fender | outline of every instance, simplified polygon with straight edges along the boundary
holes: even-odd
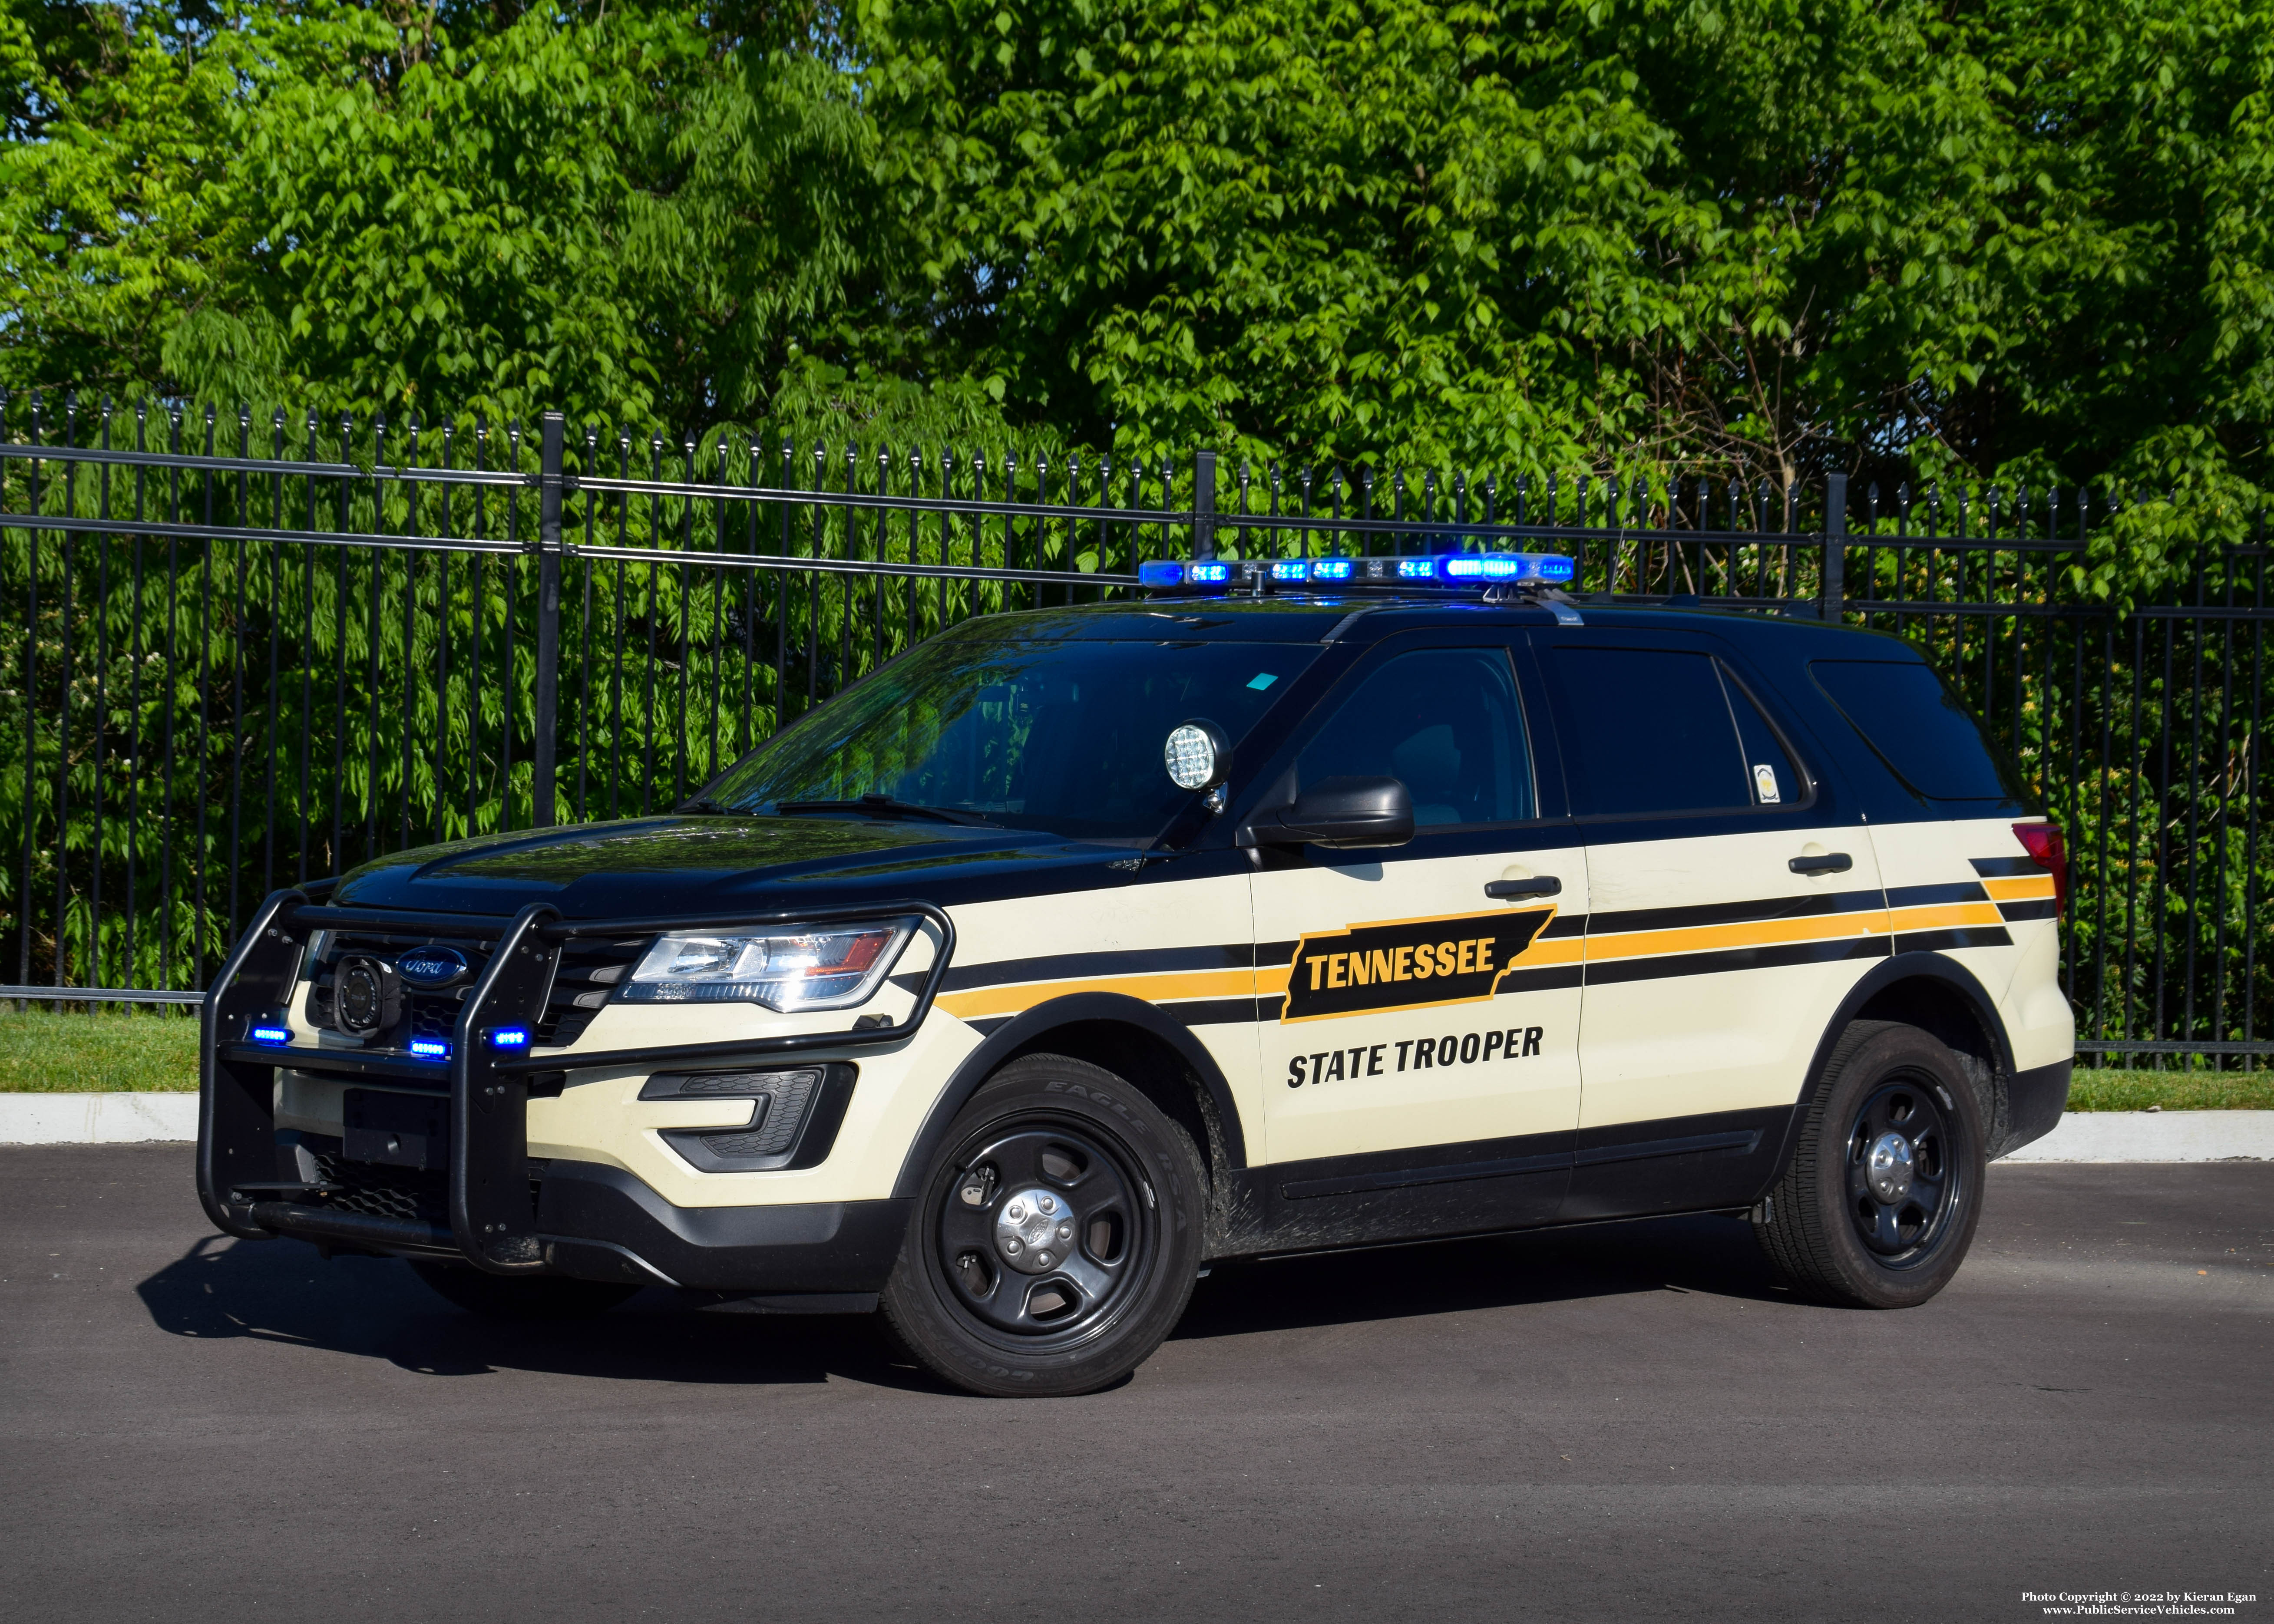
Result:
[[[1190,1029],[1154,1004],[1121,994],[1088,991],[1059,997],[1028,1009],[990,1036],[963,1061],[938,1094],[908,1149],[893,1189],[894,1198],[912,1198],[920,1192],[924,1170],[944,1140],[955,1116],[985,1081],[1018,1051],[1031,1047],[1052,1030],[1080,1023],[1112,1022],[1139,1028],[1167,1043],[1202,1081],[1216,1108],[1224,1137],[1224,1151],[1232,1169],[1246,1168],[1241,1120],[1227,1081],[1209,1052],[1192,1036]]]
[[[1895,955],[1879,963],[1850,989],[1824,1028],[1774,1158],[1770,1184],[1781,1176],[1794,1151],[1808,1103],[1817,1087],[1840,1034],[1872,996],[1898,981],[1923,978],[1942,981],[1966,1002],[1993,1041],[2002,1076],[2009,1080],[2016,1072],[2010,1040],[1994,1002],[1980,982],[1964,966],[1937,952],[1908,952]]]

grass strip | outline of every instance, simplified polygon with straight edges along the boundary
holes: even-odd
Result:
[[[90,1012],[21,1011],[0,1005],[0,1092],[194,1092],[198,1086],[198,1023],[194,1012],[115,1007]]]
[[[193,1012],[114,1009],[82,1013],[0,1009],[0,1092],[193,1092],[197,1086],[197,1024]],[[2274,1071],[2155,1071],[2079,1068],[2074,1077],[2068,1102],[2072,1111],[2274,1109]]]

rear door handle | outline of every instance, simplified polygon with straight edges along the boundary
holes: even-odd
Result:
[[[1560,879],[1555,876],[1537,876],[1526,879],[1494,881],[1485,884],[1484,892],[1488,898],[1495,899],[1510,899],[1518,898],[1558,895],[1561,891]]]
[[[1796,857],[1788,861],[1789,871],[1801,875],[1810,875],[1848,872],[1853,866],[1851,856],[1843,853],[1833,853],[1820,855]]]

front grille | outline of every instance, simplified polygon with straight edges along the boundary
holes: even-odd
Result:
[[[404,1051],[412,1041],[450,1041],[465,999],[495,948],[494,939],[355,932],[335,932],[320,959],[313,966],[304,1009],[311,1026],[337,1032],[334,992],[335,969],[343,956],[362,952],[392,960],[416,947],[438,944],[456,948],[468,960],[470,973],[459,985],[434,990],[403,986],[401,1017],[391,1030],[367,1038],[369,1047]],[[566,1047],[581,1037],[651,939],[640,936],[621,939],[572,938],[564,946],[545,1006],[531,1023],[533,1047]],[[501,1019],[515,1019],[516,1012],[500,1011]]]
[[[333,1187],[321,1198],[327,1206],[365,1215],[431,1222],[449,1227],[448,1175],[440,1170],[423,1170],[350,1160],[336,1153],[317,1152],[312,1156],[318,1182]],[[538,1212],[545,1162],[532,1160],[529,1164],[529,1196],[531,1218]]]
[[[325,1204],[364,1215],[426,1222],[448,1226],[449,1220],[447,1175],[440,1170],[429,1171],[352,1161],[338,1154],[319,1154],[314,1156],[319,1181],[337,1187],[326,1192]]]

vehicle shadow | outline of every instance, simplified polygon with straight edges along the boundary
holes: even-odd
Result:
[[[343,1255],[327,1262],[298,1242],[239,1242],[209,1235],[136,1287],[154,1325],[169,1335],[200,1340],[251,1338],[381,1360],[418,1374],[452,1378],[507,1370],[621,1380],[730,1385],[822,1383],[832,1377],[916,1392],[948,1390],[893,1349],[870,1318],[846,1316],[768,1316],[697,1312],[688,1296],[660,1289],[640,1293],[611,1312],[584,1320],[523,1323],[472,1316],[440,1300],[397,1260]],[[1742,1221],[1690,1216],[1223,1266],[1201,1281],[1173,1339],[1213,1338],[1676,1289],[1785,1303]]]
[[[383,1360],[409,1372],[442,1378],[510,1370],[619,1380],[728,1385],[821,1383],[833,1376],[893,1387],[941,1391],[924,1373],[902,1361],[869,1320],[838,1316],[772,1316],[695,1312],[688,1297],[664,1289],[641,1292],[614,1311],[587,1319],[545,1321],[493,1320],[462,1312],[434,1295],[400,1260],[347,1255],[325,1261],[297,1242],[240,1242],[209,1235],[135,1288],[154,1325],[169,1335],[203,1340],[252,1338]]]
[[[1174,1339],[1205,1338],[1657,1291],[1669,1288],[1703,1294],[1789,1304],[1796,1299],[1776,1285],[1744,1220],[1715,1215],[1683,1215],[1224,1266],[1200,1282]]]

